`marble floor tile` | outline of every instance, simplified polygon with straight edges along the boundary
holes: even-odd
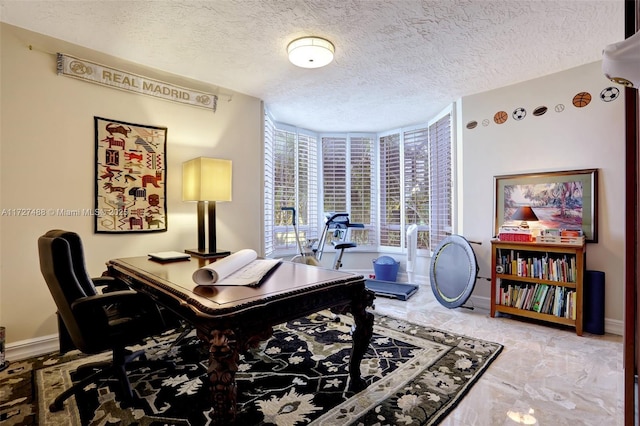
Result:
[[[420,285],[419,291],[407,301],[378,297],[375,302],[374,313],[405,319],[412,322],[502,344],[505,348],[488,370],[443,422],[444,426],[548,425],[583,425],[606,426],[623,424],[623,337],[609,334],[577,336],[572,329],[537,324],[522,320],[503,317],[492,318],[485,309],[447,308],[439,304],[428,285]]]

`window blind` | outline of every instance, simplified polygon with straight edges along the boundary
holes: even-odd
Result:
[[[375,138],[371,136],[349,137],[350,146],[349,155],[350,166],[349,203],[350,219],[352,223],[364,224],[365,228],[351,228],[351,240],[357,243],[359,247],[373,247],[377,245],[376,230],[376,204],[377,194],[375,182]]]
[[[453,150],[451,123],[451,113],[448,113],[429,126],[429,150],[430,154],[429,161],[430,193],[429,213],[430,221],[430,245],[433,250],[444,238],[452,233],[452,203],[453,185],[452,162],[452,148]]]
[[[427,127],[410,131],[404,132],[403,136],[404,142],[404,201],[405,233],[408,226],[412,224],[418,225],[418,249],[428,249],[429,240],[429,140]]]
[[[347,201],[347,137],[322,137],[322,166],[323,188],[323,208],[325,212],[348,212]]]
[[[371,136],[342,136],[340,137],[322,137],[322,148],[323,208],[324,212],[345,212],[349,213],[350,222],[363,224],[366,228],[351,228],[349,238],[360,247],[376,246],[375,229],[375,187],[374,148],[375,138]]]
[[[400,133],[390,135],[381,137],[379,146],[380,154],[379,174],[380,174],[380,245],[392,247],[400,247],[401,241],[401,210],[402,206],[401,197],[401,181]]]
[[[270,256],[275,252],[274,229],[275,224],[274,207],[274,186],[275,182],[274,175],[274,136],[275,130],[273,122],[265,109],[264,120],[264,181],[263,200],[264,232],[264,250],[265,256]]]
[[[314,135],[287,128],[281,128],[266,116],[265,121],[265,176],[264,205],[265,255],[289,254],[297,250],[296,234],[293,226],[291,211],[281,209],[285,207],[293,207],[296,211],[296,223],[301,244],[306,245],[307,239],[318,238],[318,174],[317,167],[318,159],[317,139]]]

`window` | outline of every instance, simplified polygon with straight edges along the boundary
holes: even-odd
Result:
[[[407,227],[412,224],[418,225],[418,249],[434,248],[441,240],[452,232],[452,191],[453,193],[451,110],[447,110],[444,114],[425,126],[408,129],[381,136],[379,140],[380,206],[380,245],[387,248],[401,248],[406,246],[405,240]]]
[[[350,223],[364,224],[364,228],[351,228],[349,238],[361,248],[368,247],[373,248],[377,245],[376,236],[376,212],[375,169],[374,165],[375,155],[375,135],[349,135],[345,136],[322,136],[322,178],[323,212],[348,212]]]
[[[431,249],[434,250],[442,240],[453,232],[453,154],[452,121],[451,110],[429,126],[429,192],[429,202],[430,233],[429,237]]]
[[[401,168],[400,135],[396,133],[391,135],[380,137],[380,154],[379,168],[380,178],[380,245],[390,247],[400,247],[402,237],[401,226],[401,176],[402,178]]]
[[[317,138],[311,133],[278,125],[265,113],[265,169],[264,206],[265,256],[290,254],[297,250],[297,243],[292,221],[291,211],[282,210],[283,207],[293,207],[296,211],[296,222],[301,242],[304,245],[308,239],[318,238],[318,206]]]
[[[406,228],[412,224],[418,225],[418,250],[434,249],[443,238],[453,232],[453,152],[452,107],[427,124],[378,135],[362,134],[317,135],[311,132],[276,123],[265,113],[265,192],[264,197],[265,255],[290,254],[296,250],[295,233],[291,223],[291,214],[281,207],[295,207],[301,243],[318,238],[324,212],[349,212],[351,223],[362,223],[364,228],[352,228],[350,238],[360,248],[402,250],[406,247]]]
[[[429,245],[429,196],[430,192],[429,157],[429,140],[427,127],[415,130],[404,132],[404,206],[405,230],[409,225],[414,224],[418,225],[417,242],[418,249],[427,249]]]

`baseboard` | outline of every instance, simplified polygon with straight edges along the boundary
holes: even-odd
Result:
[[[59,345],[58,334],[53,334],[51,335],[44,336],[37,338],[29,339],[12,343],[6,345],[5,358],[9,363],[36,356],[58,351],[59,349]]]

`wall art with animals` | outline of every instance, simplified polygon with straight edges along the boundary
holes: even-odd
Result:
[[[95,116],[96,160],[95,215],[95,233],[151,232],[167,231],[166,193],[166,146],[167,128],[129,123]]]

